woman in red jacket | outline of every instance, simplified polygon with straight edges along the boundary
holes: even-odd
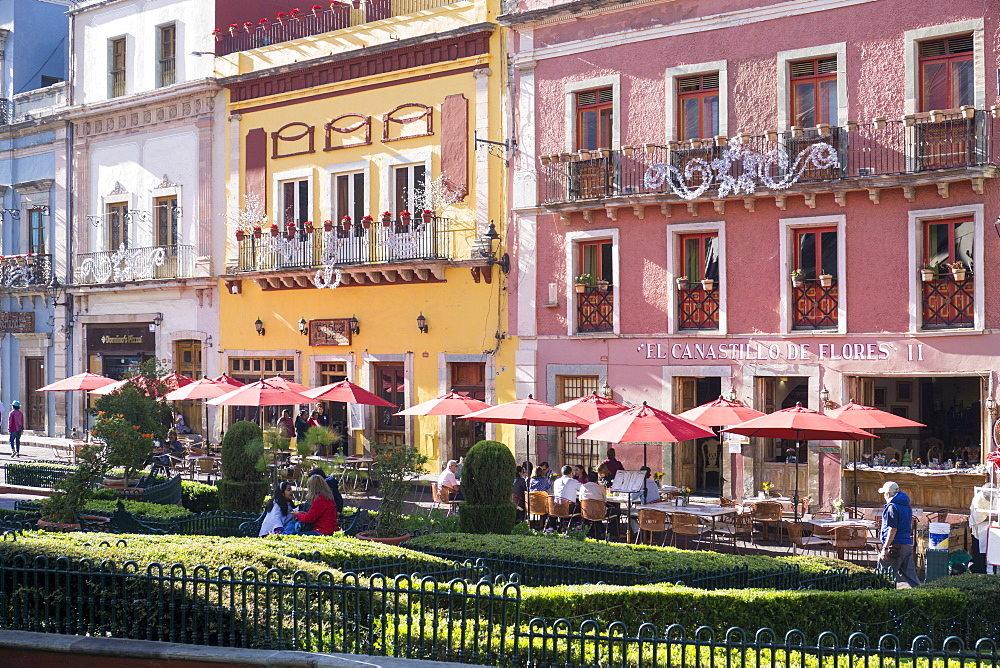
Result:
[[[307,531],[296,532],[303,535],[330,535],[338,530],[338,511],[333,499],[333,494],[322,476],[312,475],[307,479],[306,490],[306,500],[310,505],[308,512],[292,511],[293,516],[299,523],[311,523],[314,529]]]

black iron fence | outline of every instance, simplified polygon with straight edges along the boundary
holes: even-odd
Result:
[[[327,230],[320,228],[312,230],[301,226],[281,229],[241,231],[237,238],[239,257],[238,272],[320,268],[324,266],[345,266],[419,260],[443,260],[451,258],[451,220],[443,218],[429,217],[389,221],[388,225],[377,222],[332,226]]]
[[[894,121],[880,119],[870,122],[773,132],[757,136],[741,136],[726,146],[707,141],[670,142],[667,146],[648,144],[611,151],[607,149],[541,156],[539,195],[543,204],[654,194],[675,194],[687,199],[750,195],[755,191],[778,191],[795,185],[976,167],[999,162],[994,135],[997,121],[989,111],[967,109],[953,114],[927,114]]]
[[[663,628],[646,623],[633,628],[620,621],[607,624],[595,620],[541,619],[522,620],[520,586],[497,578],[494,582],[461,564],[443,576],[452,578],[447,583],[431,576],[342,573],[293,573],[198,566],[126,563],[19,555],[0,557],[0,629],[152,640],[213,646],[339,652],[503,666],[554,666],[909,665],[944,666],[957,665],[996,666],[1000,658],[995,638],[967,644],[954,635],[939,643],[926,636],[915,637],[908,645],[892,634],[872,639],[859,632],[844,640],[829,632],[814,638],[794,629],[782,635],[766,628],[752,633],[736,627],[720,634],[704,626],[692,632],[676,624]]]
[[[318,8],[310,11],[281,12],[277,16],[264,18],[254,17],[253,21],[221,28],[216,35],[218,41],[215,53],[220,56],[347,28],[393,17],[410,14],[451,4],[456,0],[354,0],[329,3],[329,9]]]
[[[613,331],[614,327],[614,290],[612,286],[602,288],[594,287],[587,287],[583,293],[577,293],[577,331],[581,333]]]
[[[44,287],[51,283],[53,273],[52,264],[52,256],[48,254],[21,254],[15,255],[0,256],[0,287],[11,288]]]

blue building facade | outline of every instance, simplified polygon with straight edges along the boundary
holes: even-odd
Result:
[[[64,296],[58,288],[65,281],[69,154],[68,124],[64,118],[67,101],[69,22],[63,5],[35,0],[1,0],[0,5],[0,200],[3,209],[0,221],[0,401],[6,414],[15,399],[21,402],[29,434],[66,435],[66,393],[41,393],[34,390],[65,375],[68,343],[65,335],[69,330]]]

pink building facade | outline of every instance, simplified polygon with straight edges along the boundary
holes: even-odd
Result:
[[[766,412],[800,404],[823,412],[851,399],[924,422],[927,428],[882,430],[879,440],[859,444],[813,441],[805,445],[772,440],[690,442],[662,449],[666,481],[741,499],[769,481],[782,491],[810,495],[813,508],[852,493],[843,468],[854,459],[977,462],[991,449],[1000,348],[997,259],[1000,248],[998,165],[998,15],[969,0],[931,6],[910,0],[666,1],[525,2],[499,19],[508,26],[514,71],[512,109],[518,152],[511,164],[512,325],[519,339],[518,392],[556,403],[593,390],[678,412],[724,394]],[[577,440],[571,432],[541,431],[537,449],[525,455],[536,461],[597,464],[606,446]]]

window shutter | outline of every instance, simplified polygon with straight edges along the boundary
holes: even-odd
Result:
[[[699,75],[681,78],[677,79],[678,91],[682,93],[703,90],[719,89],[719,73],[713,73],[711,74]]]
[[[791,64],[791,76],[796,77],[811,76],[815,74],[815,61],[810,60],[810,61],[797,62]]]
[[[836,73],[837,69],[837,57],[831,57],[818,60],[818,74],[827,74]]]
[[[973,37],[970,33],[969,35],[959,36],[950,38],[947,40],[948,53],[960,53],[973,51]]]
[[[974,49],[972,33],[943,39],[920,42],[919,47],[919,57],[930,57],[961,53],[972,52]]]
[[[719,89],[719,76],[718,72],[713,74],[708,74],[703,76],[702,85],[702,90]]]
[[[590,106],[596,104],[612,103],[613,99],[613,91],[610,87],[605,89],[595,90],[581,92],[576,94],[577,103],[577,107],[581,107]]]

